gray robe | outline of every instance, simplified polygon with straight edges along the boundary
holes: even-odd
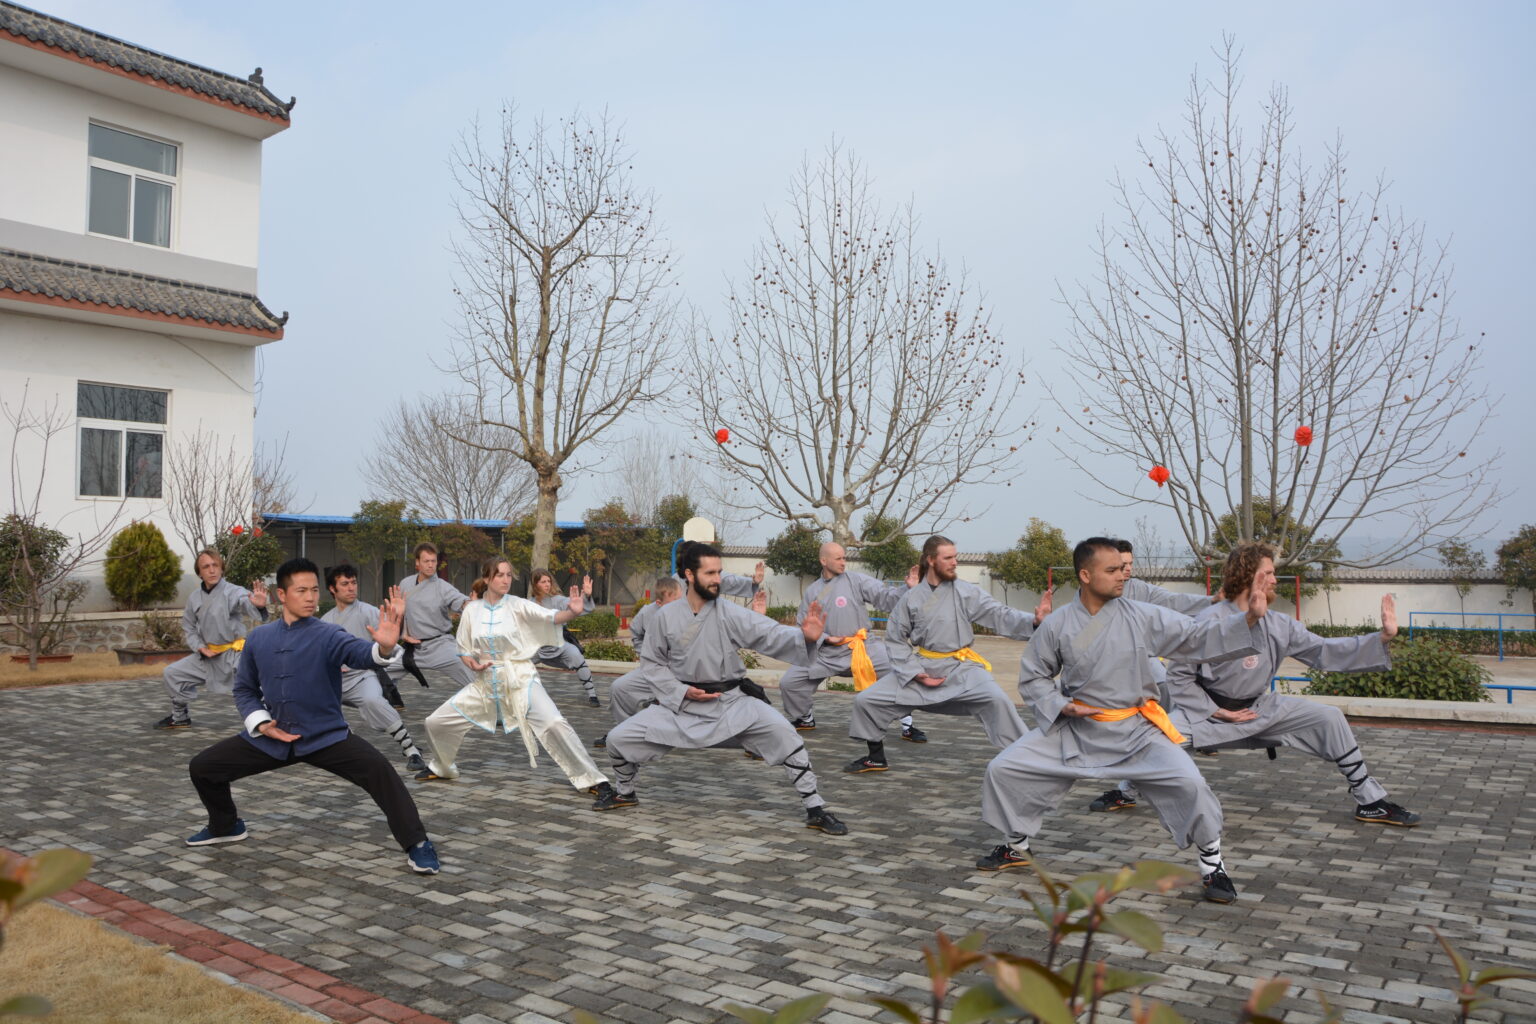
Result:
[[[641,667],[656,679],[658,700],[608,733],[607,746],[619,793],[632,793],[639,766],[655,760],[673,748],[698,749],[723,745],[740,746],[771,764],[782,764],[807,809],[823,805],[804,745],[788,720],[767,704],[734,688],[706,701],[688,699],[688,687],[719,684],[743,679],[746,671],[738,650],[745,648],[798,665],[814,659],[820,642],[807,641],[800,629],[779,624],[740,605],[721,600],[707,601],[696,615],[685,597],[658,609],[644,631]]]
[[[354,668],[343,665],[341,700],[344,705],[356,708],[366,724],[399,739],[403,723],[399,713],[384,699],[382,685],[377,673],[386,670],[382,667]],[[380,612],[377,607],[358,600],[344,609],[338,604],[321,616],[321,621],[339,626],[356,638],[372,641],[367,629],[378,627]]]
[[[457,686],[467,686],[475,677],[459,658],[457,644],[453,634],[452,616],[461,611],[469,598],[440,576],[434,575],[425,581],[418,581],[418,574],[412,574],[398,583],[406,601],[403,623],[403,632],[417,638],[421,646],[407,652],[406,661],[414,664],[424,675],[430,671],[442,672],[450,677]]]
[[[889,674],[892,667],[883,642],[873,633],[866,605],[873,605],[878,611],[889,613],[908,591],[906,583],[886,584],[859,572],[846,572],[828,579],[824,575],[807,587],[799,607],[797,621],[803,623],[812,601],[819,601],[826,616],[825,635],[839,637],[852,636],[862,629],[871,632],[864,645],[878,677]],[[851,646],[824,643],[813,661],[805,666],[793,666],[784,673],[779,684],[786,716],[794,722],[811,714],[814,693],[825,678],[851,675]]]
[[[197,687],[206,685],[210,693],[231,694],[241,655],[240,651],[228,650],[206,659],[199,652],[199,648],[232,642],[246,636],[254,625],[266,619],[266,611],[255,607],[250,601],[251,591],[222,579],[206,592],[200,584],[187,599],[182,622],[186,646],[193,651],[190,655],[166,666],[163,677],[173,708],[173,719],[187,718],[187,706],[197,695]]]
[[[973,623],[980,624],[1001,635],[1025,641],[1035,630],[1034,613],[1005,606],[974,584],[956,579],[933,586],[925,581],[906,591],[890,614],[884,641],[893,671],[856,695],[850,722],[850,737],[868,742],[880,741],[890,722],[915,710],[948,715],[971,715],[979,719],[994,746],[1004,748],[1024,733],[1025,727],[1014,707],[982,664],[919,655],[918,647],[937,652],[951,652],[970,646],[974,640]],[[943,683],[932,688],[916,681],[919,674],[945,678]]]
[[[1285,745],[1333,763],[1344,776],[1357,803],[1368,804],[1387,797],[1385,788],[1369,774],[1355,736],[1339,708],[1306,699],[1270,692],[1270,682],[1285,658],[1292,657],[1311,668],[1327,672],[1386,671],[1392,662],[1380,634],[1325,639],[1309,632],[1304,625],[1282,612],[1270,610],[1256,628],[1263,639],[1257,654],[1241,661],[1175,665],[1168,681],[1175,705],[1188,721],[1193,744],[1200,748],[1219,747],[1255,748]],[[1248,705],[1258,716],[1250,722],[1229,722],[1210,718],[1222,703]],[[1200,614],[1202,619],[1234,612],[1237,606],[1225,601]]]
[[[1019,691],[1036,716],[1037,726],[990,762],[983,785],[983,818],[1011,841],[1036,834],[1043,816],[1053,810],[1076,778],[1128,778],[1138,783],[1181,848],[1194,841],[1205,847],[1221,836],[1221,807],[1187,754],[1141,714],[1112,723],[1060,714],[1074,699],[1098,708],[1125,709],[1159,697],[1151,657],[1219,661],[1255,653],[1261,638],[1257,628],[1250,629],[1243,613],[1196,620],[1153,605],[1120,598],[1107,601],[1096,614],[1090,614],[1079,598],[1053,612],[1037,630],[1021,660]]]
[[[613,722],[617,725],[637,713],[645,702],[656,699],[657,683],[671,687],[675,682],[670,673],[654,665],[648,668],[643,660],[635,668],[616,679],[610,686],[610,706]],[[641,651],[650,620],[657,615],[663,606],[653,603],[643,606],[630,621],[632,643],[637,653]]]

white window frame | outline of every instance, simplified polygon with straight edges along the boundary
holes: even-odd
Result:
[[[120,502],[130,500],[158,502],[165,499],[165,473],[164,458],[167,447],[168,423],[170,417],[171,389],[153,388],[82,379],[77,382],[77,395],[79,384],[93,384],[142,391],[160,392],[166,395],[166,423],[160,424],[79,416],[77,404],[76,431],[76,455],[74,477],[74,486],[77,500]],[[119,436],[119,449],[117,467],[117,495],[84,494],[80,492],[84,440],[83,431],[89,429],[116,432]],[[162,465],[159,496],[126,496],[128,448],[126,436],[128,432],[159,435],[161,440]]]
[[[88,164],[85,204],[86,233],[96,237],[109,238],[157,251],[176,251],[179,247],[179,216],[180,210],[179,181],[184,155],[182,145],[172,140],[98,119],[92,119],[88,123],[86,145]],[[134,238],[133,221],[137,184],[131,186],[128,207],[128,232],[125,237],[90,230],[90,169],[95,167],[130,176],[130,180],[141,178],[167,185],[171,191],[170,237],[167,247],[138,241]],[[90,154],[90,126],[102,127],[172,147],[176,150],[177,175],[170,176],[131,165],[119,163]]]

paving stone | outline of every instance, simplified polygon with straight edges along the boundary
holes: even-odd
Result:
[[[597,815],[544,755],[530,769],[518,739],[470,735],[460,756],[461,782],[411,786],[445,862],[442,875],[411,876],[373,804],[359,791],[307,766],[253,777],[234,787],[251,841],[201,850],[181,844],[204,820],[185,773],[190,756],[239,726],[228,697],[202,697],[193,730],[165,737],[147,728],[163,711],[159,680],[0,691],[0,717],[16,755],[0,803],[0,845],[25,853],[65,843],[93,852],[96,905],[126,895],[167,913],[135,927],[197,937],[185,927],[217,929],[182,953],[226,974],[268,970],[323,1012],[340,991],[372,993],[375,1019],[408,1021],[407,1010],[472,1024],[565,1020],[582,1008],[610,1024],[725,1021],[724,1002],[770,1007],[817,989],[839,995],[823,1021],[848,1024],[881,1018],[861,994],[890,994],[921,1004],[926,986],[920,950],[940,927],[954,937],[981,928],[990,946],[1029,956],[1043,953],[1043,931],[1019,891],[1039,889],[1033,876],[977,874],[969,865],[998,839],[979,821],[978,783],[993,752],[972,720],[926,717],[929,745],[891,744],[892,772],[846,777],[836,769],[861,749],[846,738],[847,696],[818,696],[819,730],[804,735],[826,797],[854,832],[840,839],[807,830],[782,773],[727,751],[677,752],[641,772],[639,808]],[[1536,735],[1373,727],[1357,731],[1370,765],[1398,801],[1424,814],[1419,830],[1382,829],[1355,824],[1336,771],[1288,749],[1273,763],[1257,752],[1199,759],[1228,816],[1223,848],[1242,898],[1227,908],[1203,903],[1193,893],[1127,894],[1116,905],[1148,914],[1165,930],[1165,950],[1152,956],[1115,939],[1103,947],[1115,964],[1159,975],[1150,992],[1199,1022],[1233,1021],[1254,980],[1284,973],[1294,984],[1277,1011],[1282,1020],[1315,1020],[1324,995],[1354,1021],[1388,1024],[1451,1020],[1452,971],[1428,927],[1435,927],[1479,965],[1536,963],[1536,803],[1529,794]],[[1110,816],[1085,810],[1104,785],[1077,785],[1034,842],[1042,866],[1061,878],[1151,857],[1185,863],[1147,806]],[[570,675],[545,677],[580,736],[607,731],[609,711],[586,708]],[[1495,988],[1488,1019],[1536,1020],[1536,984]],[[412,730],[445,693],[406,693]],[[297,961],[287,972],[229,956],[234,949]],[[1130,996],[1115,997],[1098,1019],[1130,1020]],[[353,716],[358,733],[394,755]]]

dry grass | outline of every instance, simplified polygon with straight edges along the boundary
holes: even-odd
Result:
[[[40,664],[34,672],[24,663],[11,663],[9,654],[0,655],[0,690],[17,688],[87,682],[131,680],[157,677],[162,673],[163,665],[120,666],[114,653],[98,654],[76,654],[70,663]]]
[[[54,1004],[54,1012],[43,1019],[49,1024],[315,1024],[318,1019],[253,991],[223,983],[192,964],[171,958],[162,947],[142,944],[99,923],[44,902],[21,911],[6,931],[6,944],[0,952],[0,993],[7,997],[24,992],[43,996]]]

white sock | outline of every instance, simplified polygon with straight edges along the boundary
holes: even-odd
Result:
[[[910,729],[914,724],[912,715],[907,715],[900,720],[900,723],[904,729]]]
[[[1010,837],[1008,845],[1015,853],[1022,855],[1028,855],[1030,851],[1029,842],[1029,837],[1024,836],[1022,837]]]
[[[1202,878],[1208,876],[1218,869],[1225,869],[1220,850],[1220,840],[1218,836],[1209,846],[1203,846],[1197,843],[1196,848],[1198,856],[1198,868]]]

